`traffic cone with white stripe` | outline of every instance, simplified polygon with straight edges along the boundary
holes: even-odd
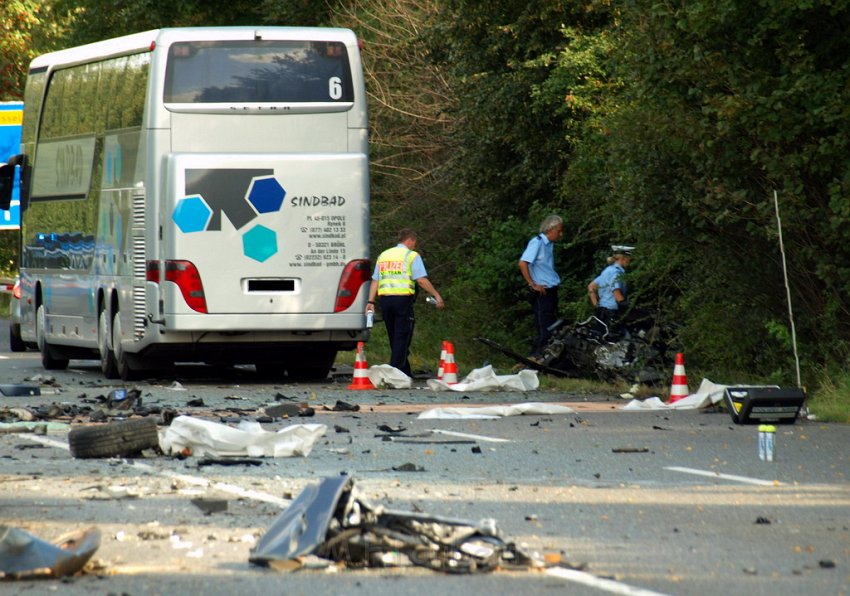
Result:
[[[689,392],[685,370],[683,353],[677,353],[675,363],[669,398],[666,403],[671,404],[688,396]]]
[[[366,361],[364,346],[364,342],[358,342],[357,347],[352,382],[347,388],[351,390],[363,390],[376,389],[368,376],[368,365]]]
[[[447,341],[446,344],[446,351],[443,374],[442,380],[449,385],[457,384],[458,380],[458,371],[454,356],[454,348],[452,343]]]
[[[442,380],[444,375],[445,363],[447,341],[443,340],[442,343],[442,349],[441,349],[439,365],[437,375],[437,380]]]

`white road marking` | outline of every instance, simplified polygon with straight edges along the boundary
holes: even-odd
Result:
[[[548,575],[608,592],[613,594],[617,594],[629,596],[663,596],[663,593],[636,587],[612,580],[597,577],[589,573],[560,567],[547,568],[545,572]]]
[[[780,486],[784,484],[774,480],[766,480],[753,478],[742,476],[726,474],[704,470],[693,469],[689,468],[672,466],[663,468],[665,469],[690,474],[703,476],[717,479],[721,479],[734,481],[761,486]]]
[[[480,435],[437,429],[432,429],[429,431],[433,434],[438,434],[478,440],[485,442],[511,442],[511,440],[501,438],[489,437]]]

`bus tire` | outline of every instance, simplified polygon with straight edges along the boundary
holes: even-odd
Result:
[[[116,379],[120,376],[111,345],[111,330],[108,324],[108,315],[106,309],[101,309],[98,322],[98,349],[100,357],[101,369],[104,376],[108,379]]]
[[[72,429],[69,433],[68,438],[71,455],[76,458],[121,457],[135,455],[145,449],[156,448],[160,445],[155,418],[147,418],[133,419],[96,426]]]
[[[277,361],[261,361],[255,363],[255,368],[258,375],[262,378],[270,380],[282,380],[286,373],[286,367],[285,363]]]
[[[116,366],[117,376],[125,381],[136,380],[141,376],[141,372],[133,365],[132,356],[127,354],[123,349],[121,345],[121,325],[119,313],[115,312],[112,318],[112,324],[111,328],[112,336],[112,353]]]
[[[20,324],[16,323],[10,323],[9,333],[10,335],[10,350],[13,352],[25,352],[27,349],[27,345],[22,338],[20,328]]]
[[[322,381],[326,379],[332,369],[337,354],[336,350],[319,350],[315,351],[308,351],[306,355],[301,357],[296,358],[287,365],[287,374],[290,380],[295,381]]]
[[[40,304],[37,309],[36,322],[36,334],[37,342],[41,355],[42,365],[47,370],[62,370],[67,368],[69,362],[68,358],[64,358],[55,354],[55,349],[48,342],[45,334],[46,318],[46,311],[44,305]]]

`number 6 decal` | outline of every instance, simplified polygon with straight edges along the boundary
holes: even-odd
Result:
[[[339,100],[342,96],[342,85],[340,77],[331,77],[329,80],[329,94],[332,100]]]

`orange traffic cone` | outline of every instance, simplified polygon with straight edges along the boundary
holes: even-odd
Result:
[[[684,362],[684,357],[682,353],[677,353],[675,363],[669,398],[667,403],[673,403],[682,399],[689,395],[689,390],[686,377]]]
[[[458,380],[458,372],[454,357],[454,348],[452,343],[447,341],[446,344],[446,351],[442,381],[449,385],[457,384]]]
[[[368,365],[366,361],[364,346],[364,342],[358,342],[357,347],[352,382],[347,388],[351,390],[363,390],[376,389],[372,383],[368,376]]]
[[[442,343],[442,347],[440,355],[439,368],[438,367],[437,378],[438,380],[442,380],[444,375],[445,362],[447,341],[443,340]]]

